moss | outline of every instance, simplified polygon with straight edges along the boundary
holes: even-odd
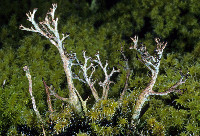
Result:
[[[101,8],[92,13],[89,8],[90,2],[83,0],[80,1],[60,1],[56,13],[60,20],[59,29],[63,33],[69,32],[70,36],[66,41],[65,48],[69,51],[76,52],[79,59],[83,62],[82,50],[86,50],[88,56],[94,56],[97,51],[100,51],[102,60],[108,60],[110,69],[114,66],[118,67],[118,61],[121,65],[125,65],[118,49],[123,45],[132,71],[130,78],[128,91],[123,100],[119,104],[117,101],[124,86],[126,75],[126,70],[121,67],[121,73],[114,78],[115,83],[111,87],[108,100],[101,101],[93,105],[95,103],[91,93],[89,87],[75,80],[76,87],[85,100],[89,95],[88,106],[88,114],[85,118],[88,129],[81,127],[82,136],[86,133],[97,135],[128,135],[133,131],[129,127],[132,110],[141,90],[145,88],[150,79],[149,71],[136,58],[136,52],[127,50],[131,44],[130,36],[139,35],[140,38],[153,54],[154,47],[153,38],[159,36],[163,40],[168,42],[164,57],[161,61],[160,75],[159,75],[154,89],[159,92],[163,92],[179,80],[179,69],[186,73],[188,69],[191,75],[185,84],[179,87],[183,89],[182,94],[173,93],[165,97],[151,97],[145,108],[134,134],[137,135],[143,133],[147,135],[170,135],[174,134],[179,135],[200,135],[199,120],[199,82],[200,74],[199,65],[200,61],[199,56],[199,18],[199,0],[193,0],[183,1],[179,0],[161,1],[153,0],[149,2],[148,0],[142,0],[119,1],[108,8],[104,6],[108,3],[104,0]],[[23,65],[29,65],[33,79],[33,93],[35,97],[38,108],[46,122],[46,128],[49,128],[49,114],[46,101],[45,89],[42,83],[42,77],[47,81],[48,85],[53,84],[58,94],[64,97],[68,97],[68,90],[61,60],[56,48],[52,46],[49,41],[35,34],[31,34],[27,32],[22,32],[17,28],[21,23],[26,24],[25,14],[29,9],[37,7],[39,9],[38,14],[42,16],[39,20],[43,18],[45,13],[51,5],[52,1],[46,2],[42,0],[29,3],[22,1],[15,2],[10,6],[11,1],[6,1],[1,4],[0,9],[0,15],[3,20],[1,21],[0,36],[0,113],[0,135],[16,135],[21,133],[16,126],[26,125],[32,129],[36,127],[39,133],[41,128],[33,110],[28,89],[28,82],[22,69]],[[73,118],[70,108],[63,109],[61,100],[55,100],[52,96],[52,102],[55,112],[52,116],[55,123],[53,129],[55,133],[63,133],[72,129],[71,122]],[[93,78],[97,81],[102,81],[104,77],[101,70],[97,68]],[[100,95],[101,87],[96,83],[95,85]],[[76,118],[74,122],[79,122],[85,120]],[[78,74],[79,68],[74,68],[74,72]],[[75,123],[73,131],[80,126]],[[2,87],[2,83],[6,79],[4,87]],[[78,130],[74,134],[79,133]]]

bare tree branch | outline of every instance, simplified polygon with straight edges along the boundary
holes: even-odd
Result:
[[[97,92],[94,86],[95,80],[94,82],[92,78],[94,71],[95,73],[95,69],[96,65],[95,67],[93,63],[91,63],[88,67],[88,62],[91,61],[91,57],[87,57],[86,55],[86,51],[83,51],[84,63],[85,64],[81,64],[79,60],[76,55],[77,54],[73,54],[73,58],[75,58],[72,60],[76,60],[76,63],[72,63],[72,65],[75,65],[80,66],[81,70],[78,72],[82,72],[84,79],[82,79],[78,76],[74,74],[73,75],[73,79],[77,79],[82,82],[85,83],[87,83],[88,84],[95,99],[97,102],[99,99],[99,97]],[[91,71],[90,75],[88,75],[88,70],[89,70],[92,69],[92,73]]]
[[[142,92],[139,97],[134,108],[134,112],[132,116],[132,125],[134,122],[134,120],[138,119],[140,115],[141,110],[144,104],[148,99],[147,98],[151,95],[166,95],[172,92],[180,92],[180,90],[176,90],[177,87],[185,82],[187,78],[184,81],[182,76],[180,80],[178,82],[165,92],[155,92],[153,91],[153,87],[155,83],[159,72],[160,62],[162,57],[163,51],[165,48],[167,44],[167,43],[162,42],[161,43],[159,38],[155,38],[155,43],[156,41],[157,46],[155,50],[155,54],[156,55],[152,56],[147,52],[146,47],[145,45],[141,45],[140,48],[137,43],[138,41],[138,37],[136,36],[133,38],[131,38],[134,43],[134,47],[132,46],[131,45],[130,49],[134,49],[136,50],[140,53],[141,57],[141,59],[138,59],[143,63],[144,63],[151,72],[152,73],[150,82],[147,86]]]
[[[49,90],[49,88],[43,78],[42,77],[43,84],[44,84],[47,96],[47,102],[49,109],[49,110],[52,114],[53,110],[51,102],[50,94],[48,90]]]
[[[6,79],[4,79],[2,86],[3,89],[6,83]]]
[[[99,65],[102,69],[105,75],[105,79],[104,82],[99,82],[99,85],[103,87],[103,90],[102,99],[107,99],[108,95],[108,94],[110,83],[113,83],[110,79],[114,73],[121,71],[119,69],[117,70],[114,69],[114,66],[110,74],[107,73],[107,68],[108,64],[107,60],[105,65],[104,67],[100,59],[99,52],[97,52],[95,56],[98,58],[94,60],[93,61],[95,62],[99,64]]]
[[[122,100],[128,88],[128,84],[129,78],[131,74],[131,71],[128,64],[128,60],[124,53],[123,47],[121,45],[121,50],[120,51],[124,59],[125,63],[125,65],[124,69],[127,71],[126,75],[126,79],[125,83],[124,88],[120,96],[120,100]]]
[[[58,99],[64,101],[69,102],[69,98],[65,98],[60,96],[55,92],[55,88],[53,88],[53,86],[48,87],[49,86],[47,86],[50,91],[51,92],[50,95],[52,95],[56,97]]]
[[[43,125],[43,121],[41,116],[36,106],[35,98],[34,97],[32,93],[32,83],[31,74],[30,74],[28,66],[24,66],[23,69],[26,73],[26,77],[28,78],[29,84],[29,92],[31,97],[33,108],[38,118],[42,124],[42,127],[44,136],[46,135],[45,132]]]
[[[24,27],[23,25],[20,25],[20,29],[23,30],[34,32],[38,33],[47,38],[52,44],[56,46],[58,50],[62,60],[64,69],[67,79],[68,86],[69,92],[69,98],[70,104],[74,106],[77,111],[81,113],[83,109],[82,108],[80,100],[77,95],[78,93],[74,85],[72,77],[72,71],[71,69],[72,65],[73,57],[69,56],[69,54],[65,54],[63,46],[63,41],[70,35],[66,34],[62,34],[62,39],[60,36],[58,30],[58,18],[55,18],[55,11],[57,7],[57,4],[52,4],[53,8],[50,9],[50,12],[47,13],[44,21],[40,22],[41,23],[36,23],[34,19],[35,14],[37,10],[38,9],[34,9],[32,13],[30,12],[26,14],[28,18],[28,22],[29,21],[32,23],[33,27],[29,28]]]
[[[166,91],[164,92],[157,92],[153,91],[149,94],[152,95],[161,95],[159,96],[170,94],[168,93],[176,92],[180,93],[181,90],[179,89],[177,90],[176,88],[182,84],[184,84],[186,81],[188,77],[189,73],[189,72],[185,75],[181,74],[181,76],[180,80]]]

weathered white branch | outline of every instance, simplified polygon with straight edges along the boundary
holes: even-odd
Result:
[[[4,79],[2,86],[3,89],[6,83],[6,79]]]
[[[50,8],[51,11],[47,14],[50,14],[52,17],[53,20],[54,18],[55,11],[57,7],[57,4],[52,4],[53,8],[54,9]]]
[[[94,86],[95,81],[92,81],[92,76],[95,71],[95,67],[92,62],[88,67],[88,63],[89,59],[91,62],[91,57],[87,57],[86,55],[86,51],[83,51],[83,56],[85,61],[84,64],[81,64],[77,57],[76,58],[76,54],[73,55],[74,59],[75,61],[76,59],[76,63],[73,63],[73,65],[77,65],[80,66],[81,69],[83,74],[84,79],[81,79],[79,76],[75,75],[74,74],[73,79],[77,79],[82,82],[85,83],[87,83],[89,86],[96,101],[100,100],[99,99],[98,93],[97,92]],[[92,67],[92,72],[91,72],[89,76],[88,74],[88,69],[89,71]]]
[[[130,37],[133,42],[134,42],[134,46],[132,46],[128,49],[136,49],[138,45],[137,46],[138,42],[138,36],[136,36],[133,38]]]
[[[87,83],[84,79],[82,79],[77,75],[73,73],[73,79],[76,79],[80,81],[80,82]]]
[[[85,63],[81,64],[76,56],[76,54],[72,55],[74,59],[72,60],[76,60],[76,63],[72,63],[72,65],[76,65],[80,66],[81,69],[83,74],[84,79],[81,79],[79,76],[75,75],[74,74],[73,79],[77,79],[82,82],[85,83],[87,83],[89,86],[96,101],[100,100],[97,92],[94,86],[95,82],[95,81],[92,80],[92,76],[95,71],[95,67],[97,67],[92,63],[88,66],[89,59],[92,62],[96,62],[102,69],[105,75],[105,79],[104,82],[99,82],[99,85],[103,87],[103,92],[101,100],[102,99],[107,99],[109,88],[110,83],[113,83],[110,79],[113,74],[117,72],[119,72],[119,70],[115,70],[114,67],[109,75],[107,72],[107,68],[108,64],[107,60],[105,65],[104,67],[100,59],[99,54],[98,52],[96,55],[97,59],[92,60],[92,58],[86,56],[86,52],[84,50],[83,52],[84,62]],[[89,70],[92,69],[92,71],[89,76],[88,74],[88,70]]]
[[[189,71],[186,75],[181,74],[181,77],[179,81],[166,91],[164,92],[157,92],[153,91],[149,94],[152,95],[161,95],[159,96],[170,94],[168,93],[175,92],[180,93],[181,90],[180,89],[176,90],[176,88],[180,85],[185,83],[189,75]]]
[[[29,91],[32,101],[33,108],[37,116],[41,122],[43,122],[40,114],[36,106],[35,98],[34,97],[32,93],[32,81],[28,66],[24,66],[26,67],[23,67],[23,69],[26,73],[26,77],[28,78],[29,84]]]
[[[28,66],[24,66],[23,69],[26,73],[26,77],[28,78],[29,84],[29,92],[31,97],[33,108],[36,114],[36,115],[42,124],[43,134],[46,135],[44,129],[43,125],[43,121],[39,112],[36,106],[36,102],[34,97],[32,93],[32,83],[31,74],[30,74]]]
[[[143,90],[138,99],[134,108],[134,112],[132,116],[132,123],[137,119],[139,118],[141,110],[144,104],[148,99],[147,98],[151,95],[166,95],[172,92],[178,92],[181,90],[176,90],[175,88],[184,83],[185,83],[186,79],[183,82],[183,78],[182,76],[179,82],[178,82],[173,86],[165,92],[155,92],[153,91],[153,87],[156,81],[158,73],[159,73],[160,62],[162,57],[163,51],[165,48],[167,44],[167,43],[162,42],[161,43],[159,38],[156,38],[155,41],[157,45],[156,49],[155,50],[155,54],[156,55],[152,56],[146,51],[146,47],[143,45],[139,47],[137,43],[138,41],[138,37],[136,36],[133,38],[131,38],[134,43],[134,47],[132,46],[131,45],[130,49],[134,49],[138,51],[140,53],[141,57],[140,61],[144,63],[151,72],[152,74],[150,82],[147,87]]]
[[[34,9],[32,14],[31,12],[30,12],[26,14],[28,18],[28,20],[32,23],[33,27],[29,28],[27,28],[22,25],[20,25],[20,29],[23,30],[29,31],[36,32],[47,38],[52,44],[56,46],[58,50],[60,55],[63,62],[64,71],[65,71],[67,78],[68,85],[69,91],[69,103],[75,107],[76,111],[80,113],[83,111],[79,97],[79,94],[76,89],[73,82],[72,77],[72,70],[71,70],[73,58],[73,57],[67,55],[69,54],[65,54],[63,47],[63,43],[62,42],[70,35],[66,34],[67,35],[62,34],[62,38],[61,40],[58,31],[58,18],[55,18],[54,14],[57,7],[57,4],[52,4],[53,7],[49,13],[47,13],[47,14],[44,21],[40,22],[39,24],[35,22],[34,17],[37,10],[38,9]]]
[[[102,69],[105,75],[105,80],[103,82],[99,82],[99,85],[103,87],[103,90],[102,99],[107,99],[108,95],[108,94],[110,83],[113,83],[110,79],[114,73],[121,71],[119,69],[117,70],[114,69],[114,66],[110,74],[107,73],[107,68],[108,64],[107,60],[105,65],[104,67],[101,61],[99,56],[99,52],[97,52],[95,56],[98,58],[96,60],[92,60],[95,62],[99,64],[99,65]]]
[[[47,86],[48,90],[49,88],[50,94],[51,95],[52,95],[58,99],[64,101],[69,102],[69,98],[65,98],[60,96],[55,92],[55,88],[52,87],[54,86],[49,86],[51,87]]]

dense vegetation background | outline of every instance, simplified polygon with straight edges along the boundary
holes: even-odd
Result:
[[[144,108],[135,135],[143,134],[148,135],[200,135],[200,61],[200,5],[199,0],[129,0],[116,0],[112,1],[101,0],[97,0],[95,4],[92,0],[62,0],[58,1],[52,0],[45,1],[46,0],[7,0],[1,2],[0,7],[0,103],[0,135],[14,135],[23,133],[33,135],[37,135],[40,131],[37,130],[38,125],[36,117],[32,107],[30,96],[28,90],[28,83],[22,66],[29,65],[33,80],[33,91],[39,111],[45,117],[48,113],[45,90],[42,81],[42,77],[56,88],[58,94],[67,98],[67,93],[66,78],[63,69],[61,60],[57,50],[47,39],[36,34],[19,30],[19,25],[29,26],[31,25],[27,20],[25,13],[34,8],[39,8],[35,16],[38,21],[43,20],[52,3],[58,3],[58,8],[55,15],[59,18],[59,30],[64,33],[69,32],[71,37],[66,40],[65,48],[69,51],[76,52],[79,59],[83,59],[82,54],[82,50],[87,50],[87,56],[93,57],[99,50],[102,60],[108,60],[110,68],[115,67],[121,68],[121,73],[115,75],[113,79],[115,83],[112,87],[109,93],[109,100],[96,105],[95,108],[100,110],[106,106],[113,111],[105,116],[107,117],[98,121],[96,116],[100,116],[101,112],[95,113],[96,109],[91,109],[90,113],[91,123],[80,126],[76,124],[69,126],[70,130],[74,130],[74,134],[83,132],[95,135],[109,134],[118,135],[128,135],[133,130],[128,130],[129,118],[132,112],[132,105],[141,91],[148,83],[150,79],[149,71],[136,59],[136,51],[128,49],[131,44],[130,36],[138,35],[140,42],[144,43],[152,54],[155,47],[154,38],[159,37],[164,41],[168,41],[168,45],[164,52],[163,58],[161,62],[160,73],[154,90],[160,91],[164,91],[177,82],[180,78],[179,71],[185,72],[189,70],[191,75],[185,84],[179,87],[184,90],[182,94],[177,94],[173,93],[166,96],[152,96]],[[129,91],[123,101],[123,108],[116,110],[117,105],[115,101],[119,98],[121,92],[124,86],[126,75],[126,70],[119,66],[118,63],[123,64],[123,60],[119,51],[122,45],[124,47],[125,53],[129,60],[129,65],[132,71],[129,83]],[[75,82],[77,89],[85,99],[90,93],[89,88],[78,81]],[[61,100],[54,100],[53,104],[56,111],[59,111],[63,109]],[[100,68],[94,78],[100,80],[104,77],[100,74]],[[95,100],[91,97],[89,100],[89,110],[93,105]],[[75,67],[74,72],[79,71]],[[71,117],[70,113],[65,113]],[[74,128],[78,126],[80,130]],[[60,130],[59,125],[56,129]],[[2,84],[6,80],[5,85]],[[63,132],[67,132],[67,128]]]

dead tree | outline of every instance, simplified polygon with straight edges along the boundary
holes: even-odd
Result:
[[[33,27],[27,28],[22,25],[19,26],[21,30],[29,31],[38,33],[43,36],[47,38],[58,50],[63,63],[64,70],[67,78],[67,82],[69,93],[69,98],[64,98],[58,95],[53,87],[49,87],[43,79],[43,82],[46,90],[47,98],[47,102],[50,112],[54,112],[53,108],[51,104],[51,100],[50,95],[52,95],[58,99],[68,102],[72,109],[80,115],[87,112],[86,103],[88,99],[84,100],[82,98],[75,86],[72,80],[76,79],[88,85],[94,98],[96,102],[107,99],[110,88],[110,84],[112,83],[111,78],[115,72],[119,72],[119,70],[115,70],[114,66],[110,73],[108,73],[108,64],[107,60],[104,66],[100,58],[99,52],[97,52],[94,60],[90,57],[86,56],[86,52],[83,51],[84,64],[80,63],[79,59],[77,58],[76,53],[68,52],[64,51],[63,41],[70,35],[66,34],[59,34],[58,29],[58,18],[55,18],[54,14],[58,4],[52,4],[53,8],[47,14],[44,21],[37,23],[34,19],[35,14],[38,9],[34,9],[33,11],[26,14],[28,18],[27,20],[32,23]],[[142,57],[138,59],[151,71],[151,79],[149,83],[145,89],[141,93],[136,103],[132,117],[132,124],[139,118],[141,110],[144,104],[148,100],[147,98],[151,95],[166,95],[172,92],[180,92],[180,89],[176,89],[176,87],[186,82],[187,76],[181,75],[181,79],[174,85],[165,92],[158,92],[152,91],[157,78],[159,72],[160,62],[162,57],[163,51],[168,43],[162,43],[157,37],[155,40],[157,45],[154,56],[151,56],[147,51],[144,45],[138,46],[138,38],[136,35],[134,38],[130,38],[134,41],[134,46],[131,46],[130,49],[136,49]],[[98,91],[96,90],[94,85],[96,82],[93,78],[93,75],[98,65],[102,69],[105,78],[104,81],[100,81],[99,84],[102,88],[101,98]],[[33,95],[32,94],[32,84],[31,75],[27,66],[25,66],[24,69],[26,72],[27,77],[29,81],[29,92],[31,96],[32,102],[33,107],[36,114],[40,121],[43,122],[40,114],[36,107],[36,103]],[[127,77],[124,89],[121,95],[120,100],[122,100],[128,87],[128,82],[130,74],[130,69],[128,66],[128,62],[122,50],[122,54],[126,62]],[[73,72],[71,67],[76,66],[80,67],[80,73],[82,73],[82,79]]]
[[[130,49],[134,49],[140,53],[142,59],[138,58],[151,72],[151,79],[149,83],[146,88],[142,91],[138,99],[134,108],[134,112],[132,116],[132,123],[139,118],[141,110],[145,102],[148,101],[148,97],[151,95],[158,95],[163,96],[161,95],[166,95],[172,92],[180,92],[180,89],[176,89],[177,87],[185,82],[187,78],[187,75],[185,75],[181,74],[181,77],[179,81],[166,91],[164,92],[157,92],[153,91],[153,88],[156,82],[157,77],[159,72],[160,62],[162,57],[163,51],[165,48],[167,44],[167,43],[162,42],[161,43],[159,38],[155,38],[155,43],[156,41],[157,46],[155,50],[155,55],[153,56],[150,55],[146,49],[146,46],[144,45],[139,46],[138,43],[138,37],[136,36],[133,38],[131,38],[134,43],[134,46],[131,46]]]
[[[34,9],[33,12],[30,12],[26,14],[28,18],[27,20],[31,22],[33,26],[33,27],[29,28],[25,27],[22,25],[20,25],[20,29],[22,30],[34,32],[38,33],[43,36],[47,38],[58,50],[62,60],[64,69],[67,79],[69,94],[69,98],[64,98],[59,96],[52,88],[47,86],[45,82],[44,83],[46,91],[48,98],[47,102],[49,107],[49,109],[52,113],[53,110],[50,99],[48,90],[47,89],[52,93],[50,93],[58,99],[60,99],[69,103],[77,113],[82,113],[87,111],[86,105],[87,99],[84,101],[75,86],[74,87],[73,79],[77,79],[89,85],[89,86],[94,97],[96,101],[98,101],[102,99],[107,99],[108,95],[109,87],[112,82],[110,79],[113,74],[117,72],[119,72],[119,70],[115,70],[114,67],[110,74],[108,74],[107,69],[108,64],[107,60],[105,65],[104,67],[102,63],[99,55],[99,51],[96,55],[96,59],[92,59],[91,57],[86,56],[86,52],[84,50],[83,53],[83,57],[85,61],[84,64],[81,64],[76,55],[76,53],[72,53],[72,52],[67,53],[64,49],[63,43],[65,39],[70,36],[68,34],[64,34],[60,35],[58,31],[58,18],[55,18],[54,14],[57,7],[57,4],[52,4],[53,8],[50,8],[50,12],[47,13],[44,21],[37,23],[34,19],[35,14],[37,10],[38,9]],[[99,97],[99,95],[97,91],[94,86],[95,82],[95,79],[94,82],[92,78],[94,71],[95,73],[95,67],[96,67],[99,66],[103,71],[105,75],[105,79],[103,82],[99,82],[99,84],[103,89],[102,93],[102,97]],[[80,67],[80,72],[82,72],[84,79],[82,79],[78,76],[73,73],[71,67],[75,65]],[[89,70],[93,71],[88,75]],[[90,63],[89,67],[88,63]]]

